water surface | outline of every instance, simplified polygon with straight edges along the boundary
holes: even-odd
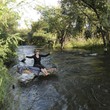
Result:
[[[80,54],[81,50],[79,51],[69,50],[71,51],[57,52],[59,51],[53,52],[53,54],[43,59],[42,62],[46,67],[51,67],[53,64],[57,66],[58,71],[54,75],[45,77],[40,77],[35,79],[31,82],[26,85],[21,85],[17,82],[15,88],[12,93],[13,95],[12,105],[12,110],[110,110],[110,100],[109,102],[110,96],[110,79],[109,81],[110,75],[110,60],[104,56],[94,56],[84,55],[87,54],[85,51]],[[31,46],[20,46],[17,51],[19,60],[24,55],[32,55],[35,47]],[[33,65],[33,60],[26,59],[26,64],[29,65]]]

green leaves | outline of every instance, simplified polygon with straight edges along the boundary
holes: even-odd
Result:
[[[19,33],[15,33],[17,34],[10,34],[12,35],[9,34],[7,38],[5,40],[3,39],[4,38],[0,39],[0,57],[4,58],[2,59],[7,59],[7,53],[10,54],[8,53],[12,54],[10,53],[15,51],[13,50],[17,47],[18,43],[19,40],[23,40],[19,37]]]
[[[5,66],[4,67],[3,62],[0,58],[0,108],[2,104],[6,103],[5,100],[6,99],[8,99],[8,93],[10,93],[6,91],[9,91],[8,88],[10,84],[11,80],[10,82],[11,77],[10,77],[8,73],[7,75],[7,70]],[[8,100],[7,101],[8,103]]]
[[[110,14],[109,16],[110,10],[109,12],[110,8],[110,3],[108,2],[106,1],[108,0],[68,0],[70,1],[66,0],[62,0],[62,3],[61,1],[63,11],[69,16],[69,20],[70,19],[74,17],[76,20],[79,15],[83,22],[84,21],[86,25],[88,21],[91,25],[91,29],[93,26],[93,28],[95,27],[96,28],[97,26],[101,26],[105,29],[110,28],[109,24],[108,24],[110,19],[109,18]],[[82,27],[84,27],[83,24]],[[79,24],[80,26],[80,23]]]
[[[4,101],[8,96],[8,92],[7,92],[9,88],[10,82],[10,78],[9,74],[6,73],[8,73],[7,69],[4,64],[8,61],[10,61],[13,57],[14,59],[15,49],[17,47],[19,39],[20,40],[22,40],[19,36],[18,32],[17,34],[16,31],[17,21],[15,21],[19,18],[17,18],[17,14],[9,9],[8,10],[7,4],[10,0],[7,1],[3,0],[1,1],[0,2],[0,108],[3,103],[4,105]],[[7,101],[5,103],[9,101],[7,99]],[[8,63],[11,64],[11,63],[12,62]]]

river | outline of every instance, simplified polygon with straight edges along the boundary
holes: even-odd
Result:
[[[20,85],[16,80],[14,84],[16,86],[15,87],[12,91],[11,95],[12,93],[11,109],[9,107],[8,110],[109,110],[110,110],[110,100],[109,102],[110,96],[110,63],[110,59],[102,55],[94,56],[92,56],[88,55],[88,52],[81,50],[72,50],[68,51],[60,52],[58,51],[54,51],[51,55],[47,57],[42,59],[42,63],[47,67],[52,67],[54,64],[57,68],[57,72],[53,75],[45,77],[40,77],[35,79],[31,82],[26,85]],[[32,55],[35,47],[33,46],[20,46],[17,50],[18,57],[18,61],[24,57],[24,55]],[[26,64],[29,65],[33,65],[33,60],[27,59],[26,60]],[[15,70],[15,66],[13,70],[14,74],[16,74],[14,70]],[[47,52],[41,52],[45,54]]]

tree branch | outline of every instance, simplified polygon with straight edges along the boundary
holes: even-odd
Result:
[[[95,7],[95,5],[93,6],[84,0],[80,0],[84,3],[96,13],[97,19],[100,19],[100,17]]]

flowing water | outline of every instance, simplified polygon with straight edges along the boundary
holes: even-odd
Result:
[[[31,82],[25,85],[20,85],[19,83],[15,82],[15,87],[12,91],[12,96],[13,94],[11,105],[11,109],[9,110],[110,110],[110,100],[109,102],[110,96],[110,62],[109,58],[108,58],[104,56],[89,56],[87,52],[82,50],[72,50],[70,51],[59,52],[57,51],[55,52],[51,55],[42,59],[42,63],[47,67],[52,67],[52,65],[56,65],[58,70],[55,75],[44,77],[40,77],[35,79]],[[19,46],[19,47],[17,51],[18,55],[18,59],[21,60],[24,56],[33,54],[34,46]],[[26,64],[29,65],[33,65],[33,60],[27,59],[26,60]],[[14,66],[13,69],[13,73],[15,69],[15,67]]]

